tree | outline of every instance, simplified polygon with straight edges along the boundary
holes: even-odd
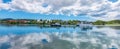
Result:
[[[101,20],[98,20],[92,24],[99,25],[105,25],[106,22]]]

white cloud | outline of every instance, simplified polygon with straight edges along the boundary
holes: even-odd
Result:
[[[13,0],[9,3],[0,3],[0,9],[13,10],[20,10],[29,12],[34,13],[38,13],[53,14],[57,14],[72,15],[78,16],[81,15],[87,15],[92,17],[96,19],[108,20],[119,19],[118,16],[116,19],[116,16],[120,14],[117,13],[120,13],[120,0],[116,2],[113,3],[113,2],[106,0],[98,0],[100,1],[96,0]],[[0,2],[2,2],[1,0]]]
[[[7,2],[6,4],[2,2],[4,1],[0,0],[0,11],[2,9],[9,10],[10,8],[10,6]]]
[[[0,3],[2,3],[2,0],[0,0]]]

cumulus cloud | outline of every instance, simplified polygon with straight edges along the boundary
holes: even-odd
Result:
[[[0,3],[2,3],[2,0],[0,0]]]
[[[86,15],[91,17],[95,19],[108,20],[120,19],[120,18],[116,17],[120,14],[118,14],[120,11],[120,0],[119,0],[115,2],[114,2],[107,0],[98,0],[100,1],[96,0],[12,0],[11,2],[7,3],[0,3],[0,9],[13,10],[13,11],[20,10],[29,12],[33,13],[37,13],[52,14],[56,14],[71,15],[79,16],[82,15]],[[0,2],[2,2],[1,0]]]

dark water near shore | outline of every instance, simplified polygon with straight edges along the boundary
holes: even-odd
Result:
[[[12,26],[4,25],[0,25],[0,49],[120,49],[120,26],[95,26],[91,29],[83,29],[79,27],[72,27],[74,26],[70,27],[50,27],[34,26],[36,25],[30,26],[18,26],[14,25]]]

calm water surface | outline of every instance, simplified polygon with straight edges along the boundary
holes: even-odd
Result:
[[[120,26],[115,26],[117,27],[113,26],[112,27],[108,26],[95,26],[91,29],[85,29],[78,27],[48,27],[32,26],[18,26],[14,25],[12,26],[4,25],[0,25],[0,49],[120,49]]]

